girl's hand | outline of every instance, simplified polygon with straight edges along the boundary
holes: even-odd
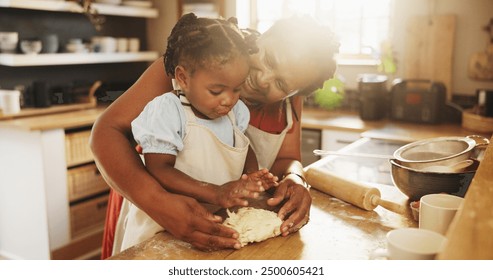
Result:
[[[291,175],[285,177],[279,184],[279,185],[275,190],[273,197],[267,200],[267,204],[271,206],[276,206],[285,201],[278,213],[278,216],[284,221],[281,227],[281,232],[282,236],[286,236],[299,230],[309,222],[309,215],[312,199],[308,189],[305,187],[303,182],[298,182],[299,178],[295,175]]]
[[[264,168],[259,170],[245,174],[243,174],[241,178],[245,180],[249,180],[253,182],[261,182],[262,187],[266,190],[270,189],[272,187],[278,186],[278,177],[269,172],[270,171]]]
[[[256,174],[251,176],[244,174],[242,176],[239,180],[232,181],[222,185],[217,188],[216,193],[216,200],[218,205],[225,208],[229,208],[235,206],[248,206],[248,198],[254,199],[259,197],[261,193],[265,191],[264,184],[269,181],[271,181],[275,178],[270,178],[262,171],[261,173],[256,172],[252,172]]]

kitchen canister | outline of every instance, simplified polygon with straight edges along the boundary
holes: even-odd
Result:
[[[41,38],[42,42],[42,53],[54,53],[58,52],[59,46],[59,40],[57,35],[55,34],[49,34],[47,35],[46,35]]]
[[[360,101],[359,110],[360,118],[363,120],[378,120],[383,118],[387,109],[387,95],[388,95],[386,87],[387,77],[383,75],[363,74],[358,77],[359,101]]]
[[[43,81],[35,81],[32,86],[33,90],[34,100],[34,106],[38,108],[43,108],[52,106],[51,105],[51,101],[49,84],[47,82]]]

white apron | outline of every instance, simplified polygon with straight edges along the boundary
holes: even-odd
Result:
[[[175,168],[197,180],[204,181],[215,184],[220,185],[230,181],[239,179],[242,174],[249,146],[249,140],[236,126],[235,116],[232,110],[228,115],[233,125],[234,133],[234,147],[227,145],[220,141],[210,129],[203,125],[199,124],[190,106],[183,106],[187,115],[186,133],[183,150],[179,152],[176,159]],[[151,237],[164,229],[154,221],[145,213],[126,199],[124,199],[117,224],[113,249],[113,255],[118,253]],[[219,206],[209,207],[203,204],[208,210],[216,211],[221,208]]]
[[[247,129],[245,135],[249,138],[251,146],[257,157],[258,162],[260,168],[265,168],[270,169],[274,162],[285,138],[286,134],[291,128],[293,124],[292,107],[289,99],[287,99],[286,114],[287,121],[287,125],[285,129],[279,134],[272,134],[261,130],[253,126],[249,125]]]

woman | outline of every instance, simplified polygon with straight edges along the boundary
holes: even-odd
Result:
[[[261,168],[267,168],[281,179],[272,197],[266,202],[272,206],[281,205],[278,215],[284,221],[280,229],[283,236],[297,231],[308,222],[311,199],[303,174],[303,168],[300,162],[301,128],[301,116],[303,96],[322,86],[324,81],[333,76],[336,66],[333,56],[337,52],[338,44],[330,31],[309,18],[300,18],[296,17],[279,21],[257,39],[259,52],[251,56],[251,70],[241,93],[241,98],[250,109],[251,119],[247,134],[255,151]],[[220,224],[221,218],[208,212],[194,199],[168,192],[147,172],[134,148],[131,138],[131,121],[137,117],[147,103],[155,97],[172,89],[170,77],[166,77],[162,58],[154,62],[126,92],[107,108],[94,124],[91,139],[91,147],[99,169],[110,186],[144,211],[159,224],[177,238],[190,243],[201,250],[214,250],[226,248],[240,248],[238,233]],[[108,211],[107,226],[116,223],[119,209],[118,195],[112,192]],[[111,228],[105,227],[105,238],[113,239]],[[103,258],[107,255],[103,246]]]

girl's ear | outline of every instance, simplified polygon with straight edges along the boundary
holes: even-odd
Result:
[[[175,79],[178,83],[181,89],[181,90],[185,91],[188,89],[189,83],[189,75],[185,68],[184,67],[179,65],[175,69]]]

